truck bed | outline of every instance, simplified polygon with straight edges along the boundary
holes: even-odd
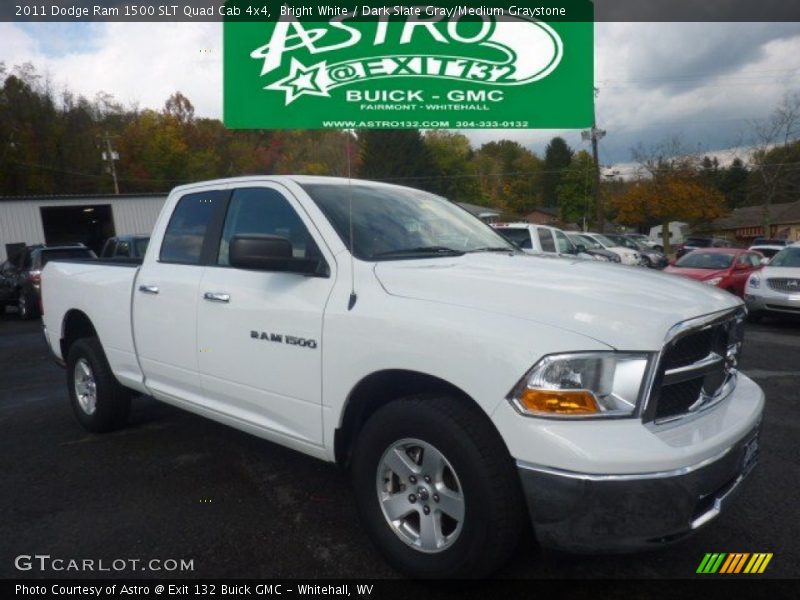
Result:
[[[131,322],[131,307],[133,287],[137,277],[140,261],[124,259],[94,259],[90,260],[60,260],[49,262],[42,273],[42,303],[46,310],[42,317],[49,343],[58,358],[67,359],[62,355],[59,341],[63,336],[62,325],[68,312],[81,312],[91,317],[91,321],[104,345],[105,352],[111,367],[122,384],[141,390],[143,379],[135,351]]]

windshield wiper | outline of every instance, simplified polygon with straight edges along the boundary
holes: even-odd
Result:
[[[444,246],[422,246],[420,247],[406,248],[381,252],[374,255],[373,258],[398,256],[417,255],[446,256],[461,256],[465,252]]]
[[[495,247],[482,247],[474,249],[467,251],[467,253],[490,252],[502,252],[506,253],[506,252],[510,253],[517,252],[517,250],[513,248],[509,247],[503,247],[497,246]]]

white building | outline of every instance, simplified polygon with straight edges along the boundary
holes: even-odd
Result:
[[[115,235],[138,234],[150,234],[166,198],[167,194],[122,194],[115,195],[29,196],[0,197],[0,262],[5,261],[9,254],[15,253],[21,246],[43,243],[51,244],[82,242],[98,252],[104,240]]]

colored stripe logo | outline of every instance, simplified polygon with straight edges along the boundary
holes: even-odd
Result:
[[[703,559],[697,569],[696,573],[701,574],[762,574],[773,557],[773,553],[706,553]]]

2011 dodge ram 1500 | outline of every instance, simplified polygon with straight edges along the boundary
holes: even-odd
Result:
[[[371,538],[392,564],[415,577],[477,576],[494,570],[510,555],[527,516],[541,545],[580,551],[627,550],[679,539],[717,516],[756,462],[763,395],[758,386],[736,370],[745,313],[739,298],[691,281],[588,261],[540,258],[521,253],[488,226],[445,199],[410,188],[355,180],[288,176],[221,180],[176,188],[166,202],[142,264],[52,261],[42,275],[45,335],[57,359],[65,363],[69,393],[77,419],[90,431],[102,432],[125,424],[132,393],[145,394],[347,468],[359,510]]]

